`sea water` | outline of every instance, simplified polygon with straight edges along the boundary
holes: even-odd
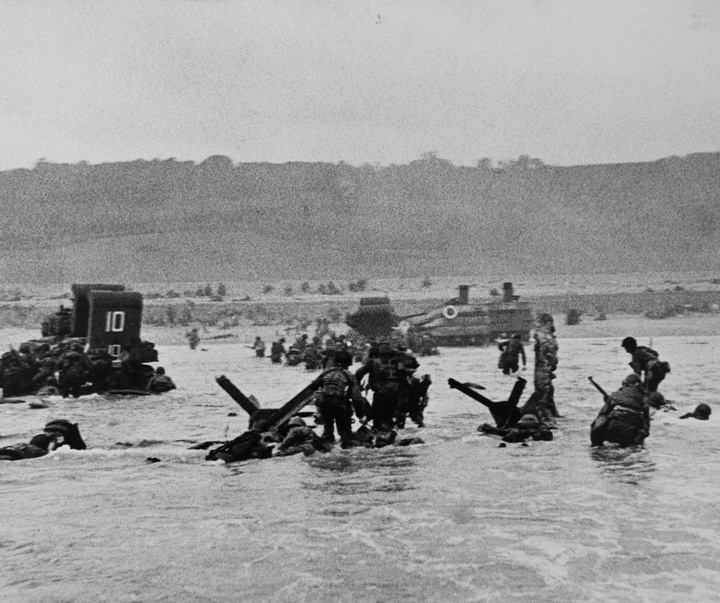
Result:
[[[655,337],[652,345],[673,368],[660,388],[679,410],[655,414],[645,448],[589,447],[589,426],[603,402],[586,377],[590,376],[612,392],[628,372],[629,357],[614,339],[560,339],[555,401],[561,414],[553,441],[501,446],[498,439],[478,433],[477,426],[492,419],[483,406],[447,386],[447,378],[482,383],[490,399],[505,400],[514,382],[497,370],[497,350],[490,348],[442,348],[441,356],[421,358],[420,372],[433,376],[425,429],[409,425],[404,434],[423,438],[424,445],[346,450],[229,464],[204,461],[205,451],[188,449],[194,443],[238,436],[247,426],[247,416],[214,381],[219,373],[227,376],[247,395],[254,394],[265,407],[279,406],[308,384],[315,374],[255,358],[245,346],[200,344],[203,349],[167,346],[159,354],[179,389],[161,396],[49,398],[45,409],[31,409],[28,404],[0,405],[0,446],[28,439],[53,417],[77,421],[89,448],[85,451],[58,450],[41,459],[0,463],[1,530],[0,602],[120,601],[216,602],[222,601],[720,601],[720,449],[716,375],[720,337]],[[709,421],[678,418],[703,401],[715,410]],[[527,373],[531,389],[532,350]]]

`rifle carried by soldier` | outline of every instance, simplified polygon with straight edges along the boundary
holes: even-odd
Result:
[[[604,441],[605,429],[608,422],[608,416],[601,411],[591,425],[590,433],[591,443],[592,446],[601,446]],[[603,397],[605,403],[607,403],[610,396],[599,384],[594,381],[593,377],[589,376],[588,379]]]
[[[592,384],[598,391],[602,395],[604,400],[607,401],[609,397],[609,394],[596,382],[594,380],[592,376],[587,377]]]

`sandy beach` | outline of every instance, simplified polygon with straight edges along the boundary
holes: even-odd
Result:
[[[351,283],[337,281],[339,294],[329,295],[317,292],[325,283],[298,281],[256,282],[252,281],[222,283],[227,293],[220,300],[196,295],[198,291],[209,285],[215,291],[220,284],[186,283],[132,283],[126,288],[144,293],[143,338],[159,346],[184,344],[186,332],[194,326],[199,329],[203,347],[233,343],[251,343],[258,334],[267,341],[284,336],[289,340],[305,329],[311,333],[318,318],[329,320],[331,329],[339,333],[347,331],[344,319],[347,314],[355,311],[362,297],[388,296],[399,317],[442,306],[457,295],[459,284],[470,284],[470,302],[488,302],[492,291],[502,291],[503,282],[513,282],[514,291],[522,301],[528,301],[536,312],[548,312],[554,315],[558,338],[621,338],[630,335],[647,340],[657,337],[720,335],[720,280],[710,272],[686,272],[682,273],[581,275],[511,275],[507,277],[469,275],[465,277],[429,277],[425,279],[369,279],[361,291],[349,291]],[[0,344],[17,346],[24,341],[40,337],[40,323],[43,317],[56,311],[60,305],[71,306],[70,285],[17,284],[4,286],[0,298]],[[649,310],[661,310],[671,306],[682,312],[664,319],[651,319],[644,315]],[[578,307],[583,313],[579,325],[565,325],[565,310]],[[178,316],[186,307],[191,318],[183,324],[167,324],[168,310]],[[600,310],[605,310],[607,320],[596,320]]]

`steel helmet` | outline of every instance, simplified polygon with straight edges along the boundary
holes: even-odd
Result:
[[[352,355],[348,351],[342,350],[335,354],[335,362],[338,366],[347,367],[351,366],[353,362]]]
[[[635,338],[631,337],[627,337],[622,340],[621,347],[622,347],[626,349],[635,349],[637,346],[637,342]]]
[[[642,381],[639,375],[632,373],[625,378],[622,383],[625,386],[629,386],[642,385]]]

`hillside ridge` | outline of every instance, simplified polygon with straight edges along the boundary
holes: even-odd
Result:
[[[491,272],[580,273],[720,269],[720,153],[701,153],[644,163],[560,167],[519,159],[496,167],[480,161],[477,167],[457,166],[430,153],[406,165],[355,167],[345,163],[233,163],[227,156],[213,156],[200,163],[162,160],[96,164],[55,164],[41,161],[33,168],[0,172],[0,200],[2,213],[0,281],[48,283],[105,280],[123,282],[204,281],[275,278],[399,278]]]

